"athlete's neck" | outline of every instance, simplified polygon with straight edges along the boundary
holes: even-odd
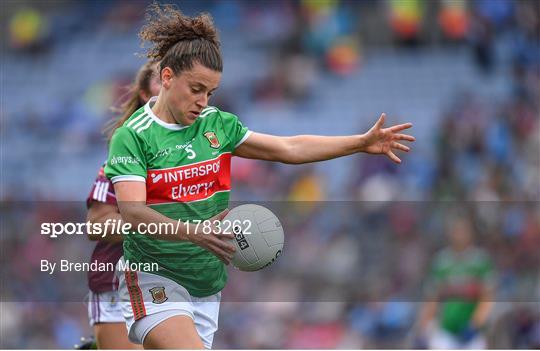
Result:
[[[161,95],[157,98],[157,99],[154,104],[150,103],[150,107],[155,116],[162,120],[163,121],[170,124],[176,124],[183,125],[180,123],[175,119],[173,114],[171,110],[169,109]]]

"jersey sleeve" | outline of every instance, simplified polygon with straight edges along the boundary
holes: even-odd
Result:
[[[225,112],[221,112],[222,121],[224,130],[230,141],[230,151],[232,152],[248,138],[251,132],[248,128],[244,126],[236,115],[229,113]]]
[[[109,179],[105,176],[104,169],[104,165],[100,169],[98,174],[88,195],[86,200],[87,208],[89,208],[93,201],[114,205],[117,204],[113,186]]]
[[[113,135],[109,148],[109,158],[105,170],[106,177],[113,183],[121,181],[136,181],[145,182],[147,175],[146,159],[144,149],[144,141],[138,137],[132,129],[125,127],[119,127]]]

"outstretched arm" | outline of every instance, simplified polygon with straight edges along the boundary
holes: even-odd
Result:
[[[411,149],[399,141],[415,141],[414,137],[399,132],[412,127],[411,123],[402,124],[383,129],[385,118],[384,112],[373,127],[367,132],[361,135],[341,136],[300,135],[289,137],[282,137],[257,133],[253,134],[235,150],[234,154],[240,157],[273,161],[281,162],[289,164],[298,164],[328,160],[360,152],[375,154],[384,154],[397,163],[402,162],[392,151],[399,150],[407,152]]]

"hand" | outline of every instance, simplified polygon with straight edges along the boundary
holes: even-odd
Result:
[[[401,160],[393,152],[394,149],[408,152],[410,148],[398,142],[402,140],[414,142],[416,139],[412,136],[398,133],[413,126],[411,123],[407,123],[394,126],[387,128],[383,128],[385,120],[385,115],[383,112],[379,119],[375,124],[368,132],[364,134],[364,143],[362,151],[372,154],[383,154],[389,157],[393,161],[397,163],[401,163]]]
[[[207,220],[212,224],[212,230],[210,234],[203,233],[202,226],[199,225],[198,232],[188,235],[188,240],[195,244],[208,250],[216,256],[227,265],[230,263],[236,250],[234,246],[231,242],[232,238],[233,240],[235,235],[220,233],[217,228],[213,225],[214,221],[221,221],[226,216],[229,210],[227,209]]]

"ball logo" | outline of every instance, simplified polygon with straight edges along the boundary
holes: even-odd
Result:
[[[265,268],[274,263],[275,260],[282,254],[282,250],[278,250],[276,253],[274,258],[271,258],[273,259],[261,268]]]
[[[249,248],[249,244],[246,239],[242,232],[242,228],[239,226],[237,225],[233,227],[233,233],[235,234],[235,238],[237,242],[240,249],[243,250]]]

